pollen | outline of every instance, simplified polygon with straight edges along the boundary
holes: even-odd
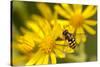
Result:
[[[53,48],[54,48],[55,44],[51,37],[50,36],[46,36],[48,37],[45,37],[39,46],[40,46],[41,51],[43,51],[43,52],[48,54],[48,53],[52,52]]]
[[[82,15],[80,14],[75,14],[71,17],[70,21],[72,26],[76,28],[82,26],[82,25],[84,21],[84,19]]]

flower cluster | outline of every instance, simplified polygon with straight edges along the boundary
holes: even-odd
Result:
[[[91,5],[87,6],[83,11],[83,6],[78,4],[71,5],[67,4],[54,5],[54,13],[49,7],[49,6],[43,3],[37,3],[36,5],[42,16],[34,14],[32,16],[31,20],[26,21],[26,27],[30,30],[26,30],[23,28],[22,30],[24,34],[19,36],[18,35],[17,41],[15,46],[13,47],[17,49],[19,53],[21,53],[25,62],[24,65],[30,65],[47,64],[56,64],[57,62],[57,58],[65,58],[67,54],[70,54],[74,52],[75,50],[70,47],[69,44],[68,40],[65,40],[63,37],[62,33],[64,30],[68,30],[68,32],[73,34],[74,36],[75,34],[75,39],[77,44],[80,44],[80,42],[86,42],[86,37],[85,33],[84,29],[85,30],[89,33],[93,35],[97,34],[95,33],[97,32],[90,27],[91,26],[95,26],[97,21],[90,18],[91,17],[96,13],[96,7]],[[18,61],[13,60],[13,65],[17,65],[18,63]],[[61,16],[65,18],[66,19],[62,19],[58,17]],[[21,61],[20,59],[19,64]]]

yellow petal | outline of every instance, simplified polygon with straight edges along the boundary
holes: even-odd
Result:
[[[43,64],[48,64],[49,59],[49,55],[47,54],[44,59]]]
[[[73,49],[67,46],[67,47],[64,48],[64,51],[67,53],[73,53],[75,51]]]
[[[25,31],[24,36],[23,35],[21,39],[23,39],[23,40],[31,45],[33,45],[31,44],[35,42],[33,41],[37,42],[41,42],[42,38],[40,37],[38,37],[40,36],[35,33],[27,31]]]
[[[86,20],[83,22],[89,25],[94,26],[97,24],[96,21],[97,20]]]
[[[70,26],[66,26],[65,29],[68,30],[69,33],[74,33],[75,29],[73,26],[69,25]]]
[[[69,4],[63,4],[65,3],[61,4],[61,6],[66,10],[66,14],[67,12],[71,15],[73,15],[73,11],[70,6]]]
[[[56,41],[55,43],[59,45],[64,45],[65,44],[65,40],[60,40],[62,41]]]
[[[37,65],[43,64],[44,58],[45,60],[45,55],[43,55],[45,54],[41,55],[40,59],[36,62],[36,66]]]
[[[82,10],[82,5],[78,4],[73,4],[73,7],[76,14],[81,14]]]
[[[82,27],[78,27],[76,31],[76,34],[84,34],[85,33]]]
[[[52,14],[51,10],[47,4],[42,3],[38,3],[37,6],[43,16],[48,20],[52,18]]]
[[[64,52],[58,49],[54,49],[54,50],[56,54],[59,58],[64,58],[65,56]]]
[[[34,43],[33,37],[32,33],[27,33],[22,37],[24,38],[22,38],[24,42],[28,44],[32,47],[33,47]]]
[[[79,44],[82,39],[79,35],[76,35],[75,38],[77,44]]]
[[[32,38],[33,41],[40,43],[42,40],[37,34],[33,33]]]
[[[68,19],[70,19],[71,16],[67,14],[64,10],[65,9],[63,9],[58,5],[56,5],[55,8],[56,12],[62,16]]]
[[[51,29],[50,22],[49,22],[45,20],[44,23],[45,24],[44,27],[45,28],[44,31],[45,35],[47,35],[51,34]]]
[[[28,46],[30,45],[24,44],[18,44],[17,43],[16,48],[22,52],[20,53],[26,53],[24,54],[29,53],[29,51],[31,51],[33,47]]]
[[[76,39],[76,43],[79,44],[82,42],[85,43],[86,41],[86,35],[84,34],[76,34],[75,39]]]
[[[41,17],[37,15],[33,15],[32,17],[34,21],[35,20],[41,29],[44,33],[46,35],[50,34],[51,33],[51,29],[50,22],[49,22],[45,19],[44,19]]]
[[[38,34],[36,35],[39,35],[42,39],[44,36],[44,35],[42,31],[37,24],[31,21],[27,22],[27,27],[31,29],[36,33]]]
[[[39,23],[40,22],[44,22],[44,18],[38,15],[33,14],[32,16],[32,20],[34,20],[34,21]]]
[[[54,53],[52,52],[50,55],[51,59],[51,63],[54,64],[56,64],[56,57]]]
[[[61,19],[57,20],[57,23],[60,24],[62,29],[63,29],[69,25],[69,21],[65,20],[62,20]]]
[[[41,55],[41,52],[39,50],[37,53],[32,56],[32,58],[30,58],[30,60],[24,65],[32,65],[36,63],[39,59]]]
[[[95,35],[96,33],[96,31],[89,26],[85,24],[83,24],[84,29],[89,33],[92,35]]]
[[[96,15],[96,7],[92,5],[91,5],[87,6],[87,7],[84,11],[82,15],[83,15],[84,18],[88,18],[94,15],[95,13]]]
[[[86,42],[86,37],[85,33],[82,37],[82,41],[85,42]]]
[[[61,36],[62,31],[61,33],[62,30],[60,25],[59,24],[55,24],[52,31],[52,37],[54,40],[57,39],[60,34]]]
[[[34,46],[34,42],[31,37],[33,36],[30,37],[29,35],[31,34],[26,34],[23,36],[19,37],[18,42],[24,44],[26,44],[32,47]],[[32,46],[32,44],[33,44],[33,45]]]
[[[35,46],[34,41],[31,40],[30,37],[26,37],[26,35],[24,36],[19,37],[19,39],[17,43],[16,48],[22,52],[23,53],[27,53],[32,50],[34,46]],[[29,40],[28,41],[28,39],[29,39]]]
[[[63,51],[63,50],[65,46],[61,45],[56,45],[56,48],[62,51]]]

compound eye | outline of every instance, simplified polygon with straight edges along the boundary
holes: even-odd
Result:
[[[66,30],[64,30],[63,33],[63,35],[67,35],[68,31]]]
[[[68,32],[68,30],[63,30],[66,32]]]

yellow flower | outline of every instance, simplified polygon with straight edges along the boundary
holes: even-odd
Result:
[[[82,5],[78,4],[68,5],[70,4],[61,4],[61,7],[60,5],[56,5],[55,8],[56,12],[63,17],[67,19],[65,20],[60,19],[57,21],[62,27],[63,28],[67,29],[70,33],[75,33],[76,34],[75,39],[76,37],[76,42],[79,43],[82,41],[83,42],[87,41],[86,40],[85,30],[86,31],[90,34],[93,35],[97,34],[96,33],[96,31],[91,28],[91,26],[95,26],[96,24],[96,20],[90,18],[95,14],[96,14],[96,7],[92,5],[86,6],[85,10]]]
[[[28,21],[26,24],[29,29],[33,31],[24,31],[24,35],[20,37],[19,41],[18,39],[18,43],[17,45],[19,50],[27,55],[27,54],[31,54],[31,56],[25,65],[32,65],[37,64],[35,65],[42,64],[56,64],[57,60],[56,61],[57,56],[59,58],[63,58],[65,57],[65,53],[63,49],[65,46],[61,46],[65,43],[65,41],[57,39],[59,36],[60,35],[62,34],[62,30],[60,25],[56,23],[56,24],[53,25],[55,26],[51,26],[49,22],[45,19],[41,18],[40,16],[34,15],[32,16],[34,17],[33,20]],[[67,46],[66,47],[67,50],[68,48],[67,53],[71,53],[75,50],[71,49],[69,49],[71,48]]]
[[[49,6],[45,3],[37,3],[37,7],[42,15],[43,17],[41,18],[45,18],[50,24],[51,25],[53,26],[54,25],[58,22],[57,19],[57,12],[56,11],[52,11]],[[64,51],[68,53],[69,51],[73,52],[73,49],[69,48],[71,47],[66,47],[65,45]],[[39,18],[37,16],[33,16],[34,20],[35,19]],[[62,34],[59,36],[62,37]],[[68,41],[67,44],[68,46]],[[55,20],[56,18],[56,22]],[[62,43],[61,45],[63,45]],[[42,8],[41,9],[41,7],[42,7]],[[47,11],[44,11],[45,10]],[[63,30],[62,31],[63,33]]]
[[[57,24],[52,28],[48,22],[49,21],[47,21],[43,19],[38,17],[38,21],[36,23],[32,21],[27,22],[27,26],[31,29],[32,29],[34,33],[33,32],[34,38],[32,35],[33,38],[31,39],[33,39],[36,44],[37,42],[37,50],[35,54],[34,53],[30,60],[26,63],[26,65],[41,64],[46,64],[50,63],[55,64],[56,62],[56,56],[61,57],[59,58],[64,58],[65,57],[65,53],[64,55],[62,48],[60,47],[62,46],[56,45],[56,41],[57,37],[61,34],[61,29],[59,25]],[[50,57],[50,61],[49,59]]]

